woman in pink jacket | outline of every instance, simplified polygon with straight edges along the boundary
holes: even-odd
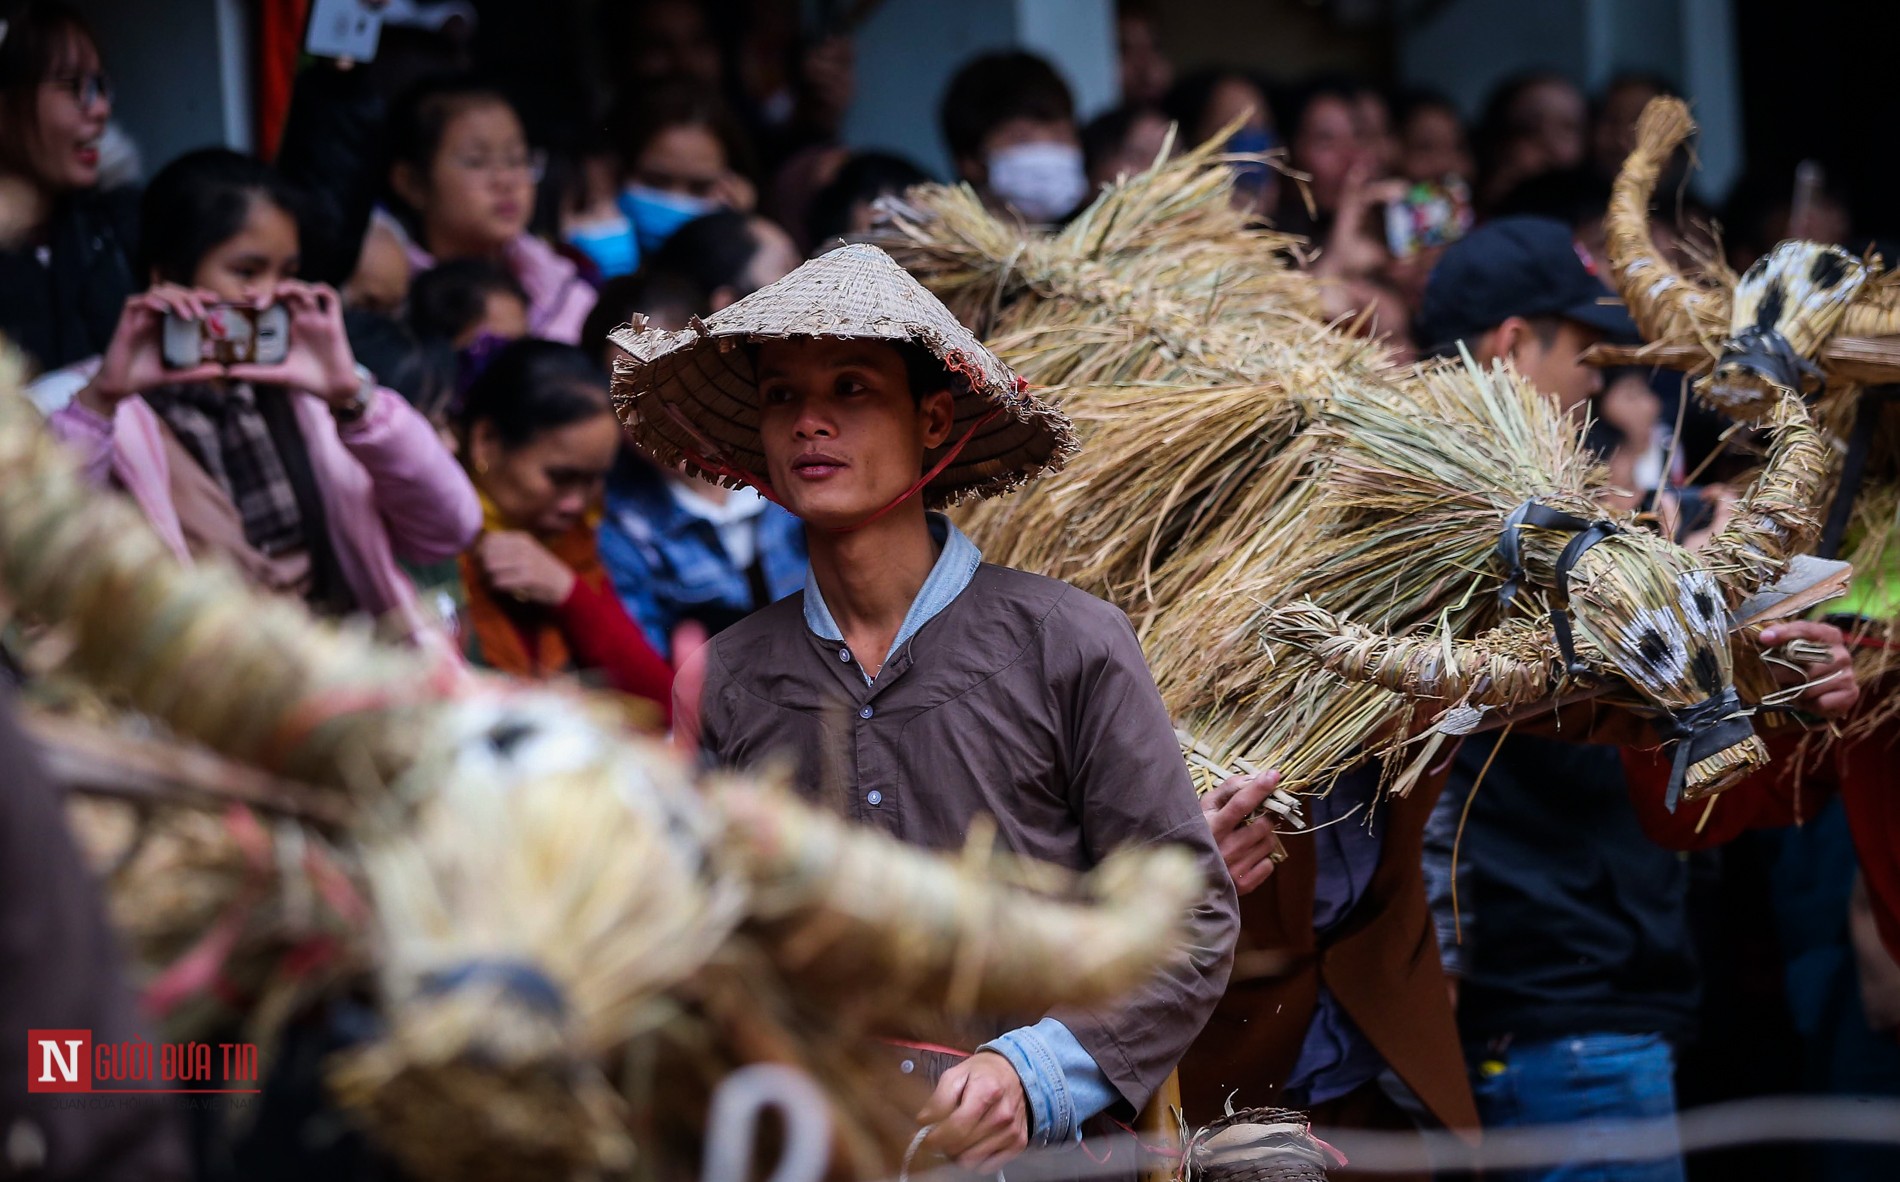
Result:
[[[300,599],[326,616],[362,614],[387,623],[392,634],[420,640],[429,623],[397,558],[420,564],[446,560],[466,548],[480,529],[481,511],[474,489],[427,421],[356,363],[344,332],[336,291],[296,280],[299,246],[295,193],[263,163],[221,148],[181,156],[157,175],[145,192],[140,216],[149,289],[129,299],[103,359],[71,405],[51,416],[53,430],[79,452],[91,478],[123,487],[182,561],[218,555],[258,584]],[[273,304],[288,311],[288,350],[279,363],[168,367],[161,354],[166,315],[202,323]]]
[[[472,81],[427,81],[404,97],[393,112],[389,129],[392,161],[389,182],[397,216],[408,237],[410,262],[417,274],[441,262],[480,257],[500,263],[513,275],[529,298],[529,335],[575,345],[597,294],[571,261],[526,231],[533,213],[540,166],[513,106],[497,91]]]

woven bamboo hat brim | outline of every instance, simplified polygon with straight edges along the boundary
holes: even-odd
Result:
[[[753,344],[766,339],[834,338],[916,343],[941,361],[951,376],[956,412],[947,448],[970,435],[961,452],[925,486],[925,500],[934,507],[1006,492],[1036,476],[1059,469],[1077,448],[1067,416],[1030,394],[1015,373],[976,339],[934,296],[878,247],[854,243],[829,252],[728,307],[677,332],[645,328],[640,318],[609,336],[625,355],[616,361],[612,392],[617,412],[637,443],[662,464],[682,463],[702,475],[733,486],[765,481]],[[942,452],[926,456],[926,471],[940,461]]]

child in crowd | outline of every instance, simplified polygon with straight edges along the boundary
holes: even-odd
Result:
[[[1230,153],[1259,156],[1281,146],[1273,108],[1261,84],[1243,70],[1215,66],[1186,76],[1167,93],[1162,109],[1178,128],[1178,148],[1196,147],[1224,131],[1229,135],[1224,147]],[[1275,209],[1283,196],[1279,173],[1266,162],[1236,161],[1237,182],[1232,198],[1236,207],[1263,217]],[[1154,161],[1151,153],[1143,168]]]
[[[732,489],[657,465],[631,448],[624,448],[607,481],[606,512],[599,529],[600,554],[627,611],[639,621],[653,645],[678,663],[698,641],[803,586],[807,566],[803,528],[794,517],[750,488]],[[690,316],[707,316],[788,273],[796,262],[787,239],[762,246],[753,231],[771,224],[729,210],[699,218],[681,230],[636,277],[611,293],[619,314],[598,324],[603,345],[606,332],[642,313],[649,327],[678,330]],[[609,364],[619,350],[607,345]]]
[[[602,566],[594,529],[603,482],[620,446],[621,431],[608,405],[607,382],[592,358],[578,348],[548,341],[522,340],[500,351],[467,391],[457,422],[462,455],[481,497],[483,534],[461,559],[463,649],[473,662],[522,678],[544,679],[576,671],[597,673],[618,691],[650,701],[662,722],[670,709],[671,671],[620,606]]]
[[[1398,172],[1413,183],[1443,185],[1455,180],[1468,188],[1474,179],[1475,171],[1463,122],[1456,107],[1447,98],[1433,92],[1415,91],[1402,96],[1397,104]]]
[[[532,214],[538,165],[515,110],[499,92],[469,81],[426,82],[410,92],[393,114],[390,131],[393,161],[388,179],[400,219],[410,237],[409,254],[418,273],[442,261],[483,258],[507,269],[528,297],[528,330],[536,336],[573,343],[596,296],[572,262],[526,231]]]
[[[1090,190],[1095,193],[1124,177],[1145,171],[1155,163],[1167,142],[1170,121],[1157,108],[1123,105],[1109,110],[1093,119],[1082,129],[1081,140]]]
[[[922,169],[903,157],[889,153],[872,151],[853,154],[839,167],[834,177],[813,196],[806,221],[810,250],[821,253],[836,246],[839,237],[864,235],[872,228],[874,203],[881,197],[896,195],[931,179]]]
[[[688,276],[707,294],[704,314],[715,312],[790,272],[801,260],[795,246],[787,233],[767,219],[730,210],[720,210],[689,222],[652,256],[651,265],[656,271]]]
[[[466,349],[483,337],[513,340],[529,335],[529,303],[525,291],[509,272],[490,260],[470,258],[441,264],[416,278],[410,292],[408,319],[410,328],[421,341],[443,341],[457,351]]]
[[[596,217],[585,236],[569,239],[601,265],[604,273],[622,274],[641,266],[688,222],[723,208],[749,212],[756,202],[756,192],[741,171],[749,163],[740,131],[714,93],[689,82],[668,82],[628,94],[615,118],[621,184],[616,198],[620,221]]]
[[[144,194],[140,227],[151,288],[128,302],[99,365],[71,405],[52,416],[52,429],[80,452],[89,478],[122,486],[181,560],[217,554],[260,585],[297,597],[324,614],[389,618],[404,635],[426,635],[427,624],[397,557],[423,564],[455,555],[473,539],[480,520],[476,495],[424,419],[356,362],[345,334],[340,300],[333,288],[296,281],[300,243],[295,194],[263,163],[221,148],[183,156],[161,171]],[[165,317],[195,321],[272,303],[289,312],[288,351],[281,363],[168,366],[160,352]]]

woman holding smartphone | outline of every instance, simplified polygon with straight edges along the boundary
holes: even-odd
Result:
[[[80,451],[91,478],[123,487],[181,559],[220,555],[257,584],[298,598],[326,615],[366,614],[415,639],[433,633],[397,558],[428,564],[456,555],[474,539],[482,516],[474,490],[426,420],[357,365],[343,330],[340,301],[333,288],[298,281],[299,243],[296,194],[262,162],[227,150],[207,149],[183,156],[160,172],[146,189],[140,213],[149,289],[128,299],[103,357],[71,405],[51,416],[54,431]],[[210,317],[242,317],[278,305],[288,321],[288,345],[275,363],[167,365],[163,348],[166,318],[201,327]]]

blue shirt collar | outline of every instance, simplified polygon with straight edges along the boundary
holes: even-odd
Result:
[[[927,623],[944,609],[969,585],[982,560],[978,547],[942,513],[927,514],[929,528],[942,549],[929,575],[910,606],[889,651],[883,656],[885,664]],[[826,605],[814,574],[807,570],[803,608],[807,627],[822,639],[842,643],[843,635]],[[868,685],[872,680],[859,662],[858,668]]]

